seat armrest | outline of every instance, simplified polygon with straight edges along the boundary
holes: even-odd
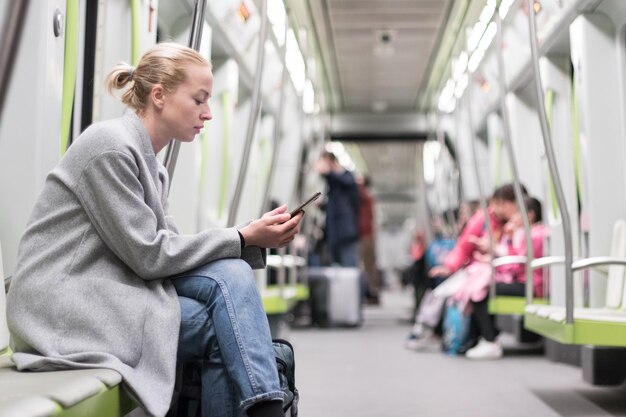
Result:
[[[572,265],[572,270],[577,271],[592,268],[596,268],[602,266],[619,265],[626,266],[626,258],[615,257],[607,256],[599,256],[597,257],[593,257],[581,259],[573,262]]]
[[[539,258],[532,260],[530,266],[532,270],[548,266],[564,264],[565,260],[565,256],[547,256],[545,257]]]
[[[503,256],[493,259],[492,264],[494,268],[506,265],[519,264],[525,264],[527,260],[526,256],[512,255]]]

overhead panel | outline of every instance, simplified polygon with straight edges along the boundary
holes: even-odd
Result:
[[[334,62],[344,111],[399,111],[414,109],[420,87],[447,8],[448,0],[326,0],[326,11],[330,28],[332,45],[321,45],[332,50],[328,55]]]

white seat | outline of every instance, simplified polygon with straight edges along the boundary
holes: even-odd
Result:
[[[608,274],[604,308],[574,308],[574,320],[579,319],[592,321],[618,323],[626,323],[626,285],[624,285],[626,267],[620,264],[608,266]],[[626,258],[626,222],[623,220],[619,220],[614,224],[611,247],[610,258],[621,259]],[[528,305],[525,309],[526,313],[531,314],[557,322],[564,323],[566,318],[565,307],[561,306],[545,305]]]

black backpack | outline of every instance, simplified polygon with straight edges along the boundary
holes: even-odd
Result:
[[[283,393],[283,409],[285,412],[290,411],[290,417],[298,417],[298,409],[299,393],[295,385],[295,359],[293,346],[288,342],[282,339],[274,339],[273,344],[279,377],[280,387]]]
[[[187,362],[178,364],[177,375],[172,403],[166,417],[201,417],[201,362]],[[291,417],[297,417],[299,394],[295,384],[295,362],[293,346],[283,339],[273,339],[273,345],[279,378],[280,387],[283,393],[283,409]]]

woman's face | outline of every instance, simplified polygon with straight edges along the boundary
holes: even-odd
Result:
[[[168,131],[168,136],[184,142],[191,142],[204,126],[204,123],[213,117],[208,103],[212,91],[213,77],[209,67],[202,65],[192,65],[187,68],[187,78],[174,92],[164,92],[164,101],[161,116],[163,124]]]
[[[518,212],[516,203],[509,201],[497,199],[493,199],[491,203],[495,217],[501,222],[507,222],[512,216]]]

